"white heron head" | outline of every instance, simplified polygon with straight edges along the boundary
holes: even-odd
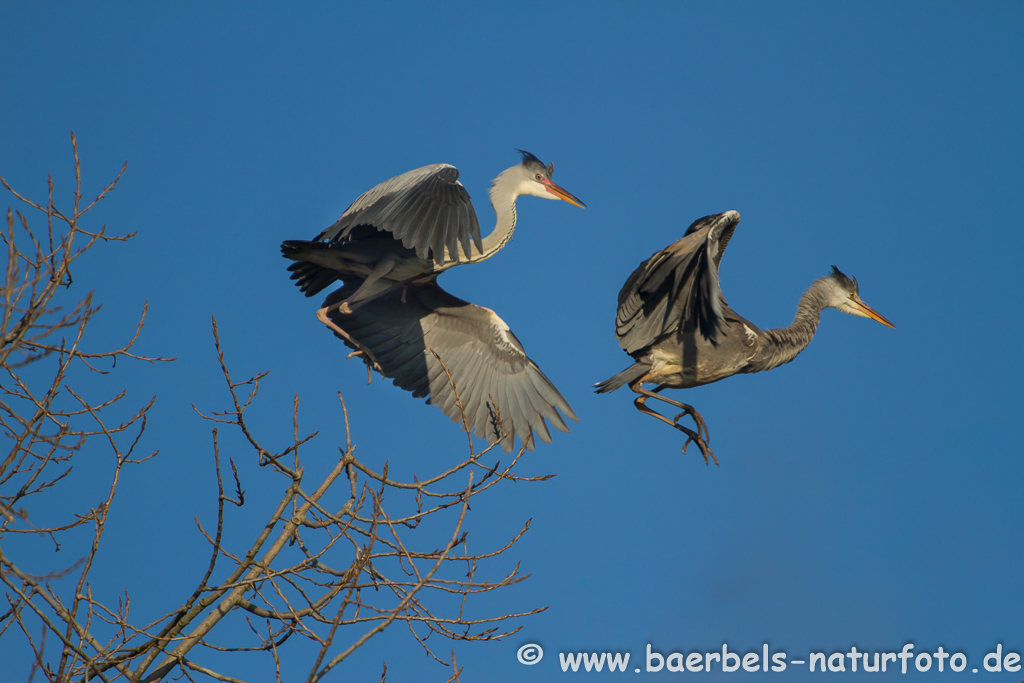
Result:
[[[493,202],[497,195],[507,193],[514,197],[530,195],[548,199],[561,199],[581,208],[586,208],[586,204],[552,181],[554,166],[552,162],[546,166],[534,155],[522,150],[518,150],[522,156],[522,162],[502,172],[492,183],[490,194]]]
[[[857,279],[846,275],[833,265],[831,274],[821,280],[828,285],[828,306],[848,314],[872,319],[891,328],[896,328],[892,323],[860,299]]]

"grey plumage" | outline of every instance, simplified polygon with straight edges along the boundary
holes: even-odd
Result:
[[[694,324],[703,337],[715,344],[722,320],[724,300],[719,284],[718,267],[725,249],[739,220],[739,213],[732,212],[701,218],[693,223],[682,238],[667,248],[656,253],[637,268],[626,281],[619,294],[616,321],[616,335],[622,348],[632,354],[669,330],[680,329],[684,321]]]
[[[501,318],[490,310],[454,297],[433,282],[410,286],[375,299],[345,315],[335,311],[329,315],[357,344],[338,335],[350,348],[369,351],[386,376],[393,379],[394,384],[438,407],[456,423],[462,424],[462,414],[439,358],[446,366],[462,400],[468,426],[477,436],[496,441],[494,416],[499,413],[504,434],[500,444],[506,452],[511,451],[516,437],[531,450],[534,446],[533,431],[545,443],[552,441],[546,421],[563,433],[569,430],[562,415],[577,422],[578,417],[558,390],[526,354],[525,349]],[[355,285],[348,285],[328,296],[327,305],[349,296]]]
[[[724,251],[740,219],[738,212],[731,211],[695,220],[682,238],[650,257],[631,274],[619,294],[615,331],[621,347],[634,358],[634,364],[595,386],[598,393],[610,392],[626,385],[641,396],[634,401],[636,408],[683,431],[701,450],[706,460],[715,456],[707,445],[707,428],[698,412],[690,406],[657,394],[667,388],[688,388],[715,382],[735,374],[769,370],[794,359],[810,342],[816,331],[822,310],[828,307],[881,322],[890,327],[895,326],[860,300],[857,282],[833,266],[831,274],[814,282],[802,295],[793,323],[785,328],[762,330],[730,308],[721,291],[718,271]],[[671,421],[644,404],[651,397],[683,410]],[[677,423],[684,414],[694,417],[697,433]],[[653,392],[643,387],[644,383],[657,385]]]
[[[434,164],[409,171],[379,184],[362,194],[343,213],[337,221],[310,241],[289,240],[282,243],[282,255],[295,261],[289,268],[292,278],[307,297],[317,294],[336,280],[370,275],[374,266],[389,257],[402,261],[408,267],[394,269],[398,277],[383,277],[398,281],[420,274],[438,272],[483,255],[483,243],[478,219],[468,192],[458,180],[459,170],[448,164]]]
[[[471,244],[481,253],[483,248],[479,223],[468,192],[458,180],[459,172],[453,165],[435,164],[408,171],[376,186],[356,199],[335,223],[318,235],[315,241],[332,245],[347,242],[356,226],[373,226],[376,230],[387,233],[424,260],[433,260],[438,267],[448,260],[457,261],[471,254]]]
[[[453,166],[437,164],[409,171],[376,186],[359,197],[336,222],[311,241],[289,240],[281,244],[282,255],[295,262],[288,267],[292,278],[308,298],[339,280],[346,286],[330,295],[316,315],[340,338],[401,387],[437,406],[458,423],[463,419],[451,388],[431,350],[436,351],[447,367],[463,401],[470,430],[492,442],[498,441],[490,415],[500,416],[506,433],[500,438],[503,449],[511,451],[516,437],[532,450],[534,431],[543,442],[551,441],[547,421],[561,431],[568,431],[563,416],[578,419],[569,405],[526,354],[521,344],[496,314],[453,297],[436,285],[436,277],[453,266],[479,262],[497,253],[511,238],[516,225],[516,198],[525,194],[566,201],[583,208],[582,202],[552,181],[553,163],[546,166],[529,152],[522,152],[522,162],[504,171],[492,182],[489,197],[498,218],[493,231],[482,239],[474,207]]]

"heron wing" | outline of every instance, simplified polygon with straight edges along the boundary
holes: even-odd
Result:
[[[727,247],[740,220],[739,212],[733,211],[704,217],[693,222],[684,235],[706,230],[710,233],[713,228],[717,233],[714,237],[717,241],[717,248],[714,252],[713,257],[716,270],[720,267],[721,260]],[[709,233],[708,240],[713,239]],[[718,225],[710,224],[717,221]]]
[[[380,231],[389,233],[424,260],[433,260],[439,267],[446,261],[458,261],[460,257],[458,246],[462,245],[462,254],[470,255],[472,243],[482,253],[482,239],[478,220],[468,192],[458,180],[459,172],[453,165],[435,164],[412,170],[384,182],[362,194],[341,216],[335,223],[320,234],[315,240],[333,244],[349,240],[356,226],[369,225]]]
[[[546,443],[552,441],[547,422],[563,433],[569,430],[563,417],[579,421],[572,408],[543,372],[528,358],[521,343],[494,311],[468,303],[447,293],[434,282],[404,288],[372,300],[345,315],[334,312],[330,318],[359,344],[368,350],[394,384],[438,407],[457,424],[465,420],[471,431],[492,443],[500,440],[503,450],[511,452],[516,437],[531,450],[534,446],[533,431]],[[327,298],[325,306],[347,298],[356,286],[350,283]]]
[[[683,237],[643,262],[629,277],[620,292],[616,320],[616,335],[622,348],[631,354],[652,344],[662,335],[693,327],[714,344],[723,322],[723,307],[726,303],[720,287],[718,269],[724,250],[739,221],[739,213],[731,211],[698,219],[689,228]]]

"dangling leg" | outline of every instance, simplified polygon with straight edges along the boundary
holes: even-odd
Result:
[[[642,387],[643,377],[629,384],[631,390],[640,395],[634,402],[635,407],[641,412],[652,416],[668,424],[685,433],[688,437],[682,448],[683,453],[691,442],[696,443],[707,465],[711,458],[719,465],[717,458],[708,444],[709,434],[706,424],[702,416],[690,405],[657,394],[666,387],[664,385],[658,386],[653,392]],[[653,398],[664,402],[683,410],[671,420],[645,405],[648,398]],[[679,424],[678,420],[685,415],[690,415],[693,419],[699,431],[695,432]]]
[[[367,384],[371,384],[372,376],[372,369],[376,369],[381,375],[382,379],[387,379],[382,370],[382,369],[374,358],[369,353],[366,349],[361,347],[360,349],[350,353],[346,356],[347,360],[357,356],[363,360],[366,367],[368,379]]]
[[[337,323],[344,324],[345,318],[334,310],[338,307],[338,302],[320,309],[317,313],[318,319],[355,349],[346,358],[359,357],[366,363],[369,383],[371,378],[371,369],[377,369],[383,379],[385,377],[382,368],[370,350],[354,338]],[[356,309],[367,302],[374,297],[367,297],[356,305]],[[327,316],[334,315],[338,322],[336,322]],[[384,289],[381,294],[390,290]],[[350,300],[350,298],[339,303]]]
[[[659,395],[655,397],[667,403],[683,409],[683,411],[674,417],[673,422],[678,422],[679,419],[685,415],[689,415],[694,420],[695,424],[698,428],[698,433],[703,433],[705,440],[709,440],[709,432],[705,421],[701,414],[694,408],[690,405],[676,401],[660,395],[660,392],[667,388],[664,384],[654,388],[654,392]]]
[[[401,303],[406,303],[406,292],[410,284],[426,277],[436,277],[436,275],[416,276],[402,281],[380,280],[383,276],[392,271],[396,260],[389,257],[381,261],[351,295],[341,301],[325,306],[317,311],[317,318],[339,336],[346,340],[356,349],[348,357],[361,357],[367,365],[368,379],[369,384],[371,367],[376,370],[385,378],[382,368],[370,350],[352,337],[333,320],[329,316],[335,312],[343,316],[350,314],[362,306],[397,289],[401,289]],[[345,318],[338,318],[341,323]]]
[[[350,314],[357,308],[380,296],[386,294],[399,285],[386,282],[378,282],[383,277],[392,271],[396,262],[395,258],[387,257],[377,264],[349,297],[319,309],[316,314],[318,319],[335,333],[350,343],[356,350],[347,357],[357,356],[362,358],[367,365],[368,379],[369,384],[371,367],[385,377],[381,367],[368,348],[359,343],[329,317],[331,313],[336,311],[344,316]]]
[[[350,344],[356,349],[344,357],[348,358],[357,357],[367,364],[367,384],[369,384],[372,377],[369,371],[374,370],[381,374],[381,379],[387,379],[384,374],[384,370],[377,361],[370,349],[351,338],[348,333],[337,326],[332,320],[327,318],[326,325]]]

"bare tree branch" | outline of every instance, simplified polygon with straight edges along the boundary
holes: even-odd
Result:
[[[463,669],[429,643],[432,636],[462,642],[497,640],[519,631],[517,621],[547,608],[525,608],[512,613],[475,615],[468,607],[474,597],[525,581],[517,562],[488,576],[530,528],[529,519],[509,539],[484,538],[484,551],[470,552],[467,525],[473,498],[507,482],[546,480],[550,476],[520,477],[514,472],[523,448],[507,463],[485,461],[493,446],[478,452],[465,420],[469,452],[444,470],[404,481],[389,476],[387,462],[377,471],[357,458],[346,403],[339,393],[339,406],[345,425],[345,445],[319,443],[318,431],[301,431],[299,396],[293,395],[290,425],[277,431],[263,419],[256,428],[246,417],[265,388],[266,370],[239,382],[232,378],[215,317],[212,321],[214,348],[227,393],[228,409],[194,412],[213,423],[209,477],[216,485],[212,508],[194,513],[196,530],[209,546],[208,554],[195,557],[196,583],[180,597],[163,596],[162,614],[135,616],[128,592],[98,595],[90,577],[102,553],[119,551],[103,543],[126,468],[142,466],[159,452],[139,452],[155,397],[129,408],[125,390],[106,398],[96,396],[90,377],[117,373],[119,359],[157,363],[174,359],[136,352],[149,312],[146,304],[128,341],[110,350],[87,348],[99,308],[90,292],[75,299],[71,265],[99,245],[130,240],[90,226],[87,214],[115,189],[127,166],[89,202],[84,199],[77,141],[72,133],[75,186],[69,211],[57,207],[53,179],[48,177],[46,201],[40,203],[16,191],[3,177],[0,182],[27,211],[45,215],[45,228],[36,230],[27,216],[9,208],[0,233],[7,251],[0,321],[0,428],[8,437],[9,450],[0,453],[0,577],[8,604],[0,616],[0,638],[21,641],[29,676],[53,681],[156,681],[172,678],[241,681],[218,660],[215,668],[207,653],[232,653],[239,670],[246,655],[270,659],[280,682],[292,643],[313,642],[317,652],[305,680],[320,681],[372,638],[398,622],[410,630],[409,644],[450,669],[450,681],[458,681]],[[252,518],[242,482],[258,478],[277,482],[281,494],[252,539],[238,547],[228,532],[243,515]],[[33,524],[68,487],[94,481],[98,453],[107,454],[106,483],[94,491],[99,502],[51,523]],[[73,561],[34,574],[25,568],[38,564],[17,540],[40,535],[73,552]],[[306,482],[303,456],[336,463],[319,481]],[[77,465],[86,456],[93,471],[87,479]],[[494,413],[494,431],[504,432],[500,414]],[[232,477],[225,483],[224,458]]]

